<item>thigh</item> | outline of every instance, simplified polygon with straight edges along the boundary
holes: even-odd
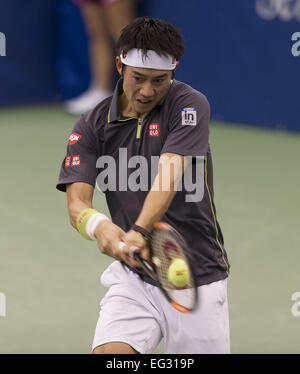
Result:
[[[105,20],[105,15],[103,10],[103,6],[97,1],[93,2],[94,1],[83,1],[80,5],[81,12],[87,32],[90,37],[100,38],[101,37],[107,37],[106,25]]]
[[[195,310],[190,313],[186,314],[171,310],[169,310],[166,318],[165,345],[165,353],[208,354],[212,353],[219,354],[230,353],[229,330],[229,323],[227,297],[227,284],[226,280],[221,280],[204,286],[198,287],[198,303]]]
[[[135,351],[141,353],[152,353],[161,340],[162,336],[160,326],[158,322],[159,313],[147,296],[144,284],[136,275],[126,269],[120,263],[114,262],[102,276],[101,280],[103,284],[110,288],[100,303],[100,311],[95,333],[93,344],[93,350],[102,345],[110,343],[124,343],[128,345]]]
[[[136,0],[117,0],[113,1],[112,0],[110,5],[103,8],[105,14],[105,18],[107,22],[107,26],[112,36],[116,41],[119,37],[122,29],[128,25],[132,21],[135,16],[136,12]]]

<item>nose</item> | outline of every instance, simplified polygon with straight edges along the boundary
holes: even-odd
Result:
[[[146,98],[148,98],[153,97],[155,93],[153,88],[151,82],[145,82],[141,88],[140,89],[140,95],[141,95]]]

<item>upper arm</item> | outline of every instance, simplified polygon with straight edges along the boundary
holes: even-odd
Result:
[[[76,182],[78,183],[67,184],[66,187],[68,206],[79,202],[83,203],[92,207],[92,203],[94,190],[94,187],[89,184],[81,182]]]
[[[98,148],[100,143],[94,130],[91,122],[86,122],[82,116],[76,123],[68,142],[66,156],[62,163],[58,182],[56,188],[62,191],[66,191],[66,185],[80,182],[89,184],[93,187],[95,186],[97,175],[97,166],[96,168],[97,159],[100,154],[100,149]]]
[[[160,155],[159,162],[159,166],[163,167],[162,168],[166,167],[173,168],[183,173],[184,169],[184,161],[185,157],[183,155],[175,153],[165,152]]]
[[[180,180],[183,174],[184,170],[187,165],[187,163],[184,156],[180,154],[166,152],[166,153],[161,154],[159,161],[158,168],[158,172],[156,180],[154,184],[155,188],[158,188],[158,186],[164,186],[168,189],[173,190],[174,188]]]

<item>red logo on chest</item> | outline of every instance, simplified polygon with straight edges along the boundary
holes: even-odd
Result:
[[[149,123],[148,130],[148,136],[159,136],[159,123],[151,123],[150,125]]]

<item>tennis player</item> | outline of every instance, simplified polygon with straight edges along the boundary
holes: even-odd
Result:
[[[100,312],[92,347],[94,353],[152,353],[163,337],[165,353],[230,353],[228,305],[227,300],[227,278],[229,274],[229,265],[220,226],[217,219],[214,201],[212,158],[209,143],[209,130],[210,108],[205,96],[188,85],[174,79],[174,73],[184,53],[181,33],[174,25],[163,20],[144,17],[136,19],[124,28],[118,41],[118,55],[115,63],[121,77],[112,96],[99,103],[94,109],[79,118],[69,139],[66,156],[62,164],[57,189],[66,191],[71,224],[87,239],[96,240],[101,252],[116,259],[101,275],[101,284],[109,289],[100,304]],[[196,278],[198,301],[196,308],[190,313],[181,313],[172,307],[155,283],[129,254],[134,247],[147,259],[149,252],[146,239],[155,221],[165,221],[178,230],[188,243]],[[112,220],[92,207],[93,192],[96,186],[105,193]],[[125,244],[122,251],[119,245],[122,240]]]

